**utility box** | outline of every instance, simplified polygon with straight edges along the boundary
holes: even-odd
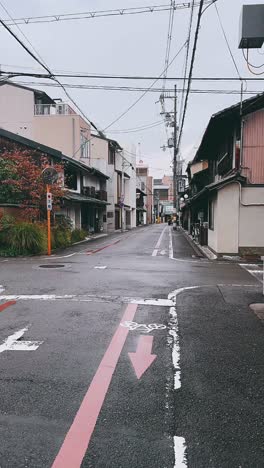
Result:
[[[243,5],[240,20],[239,44],[239,48],[244,49],[257,48],[261,48],[264,42],[264,4],[253,4],[249,5]]]

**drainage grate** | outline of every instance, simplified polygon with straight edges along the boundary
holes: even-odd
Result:
[[[63,264],[45,264],[43,265],[39,265],[39,268],[44,268],[51,269],[62,268],[66,266]]]

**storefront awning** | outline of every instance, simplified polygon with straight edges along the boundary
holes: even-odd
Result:
[[[90,197],[89,197],[76,193],[69,192],[62,197],[66,200],[68,200],[74,202],[84,203],[91,204],[99,206],[103,206],[110,205],[110,203],[108,203],[105,201]]]

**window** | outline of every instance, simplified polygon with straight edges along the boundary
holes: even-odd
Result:
[[[82,131],[80,136],[81,150],[81,158],[89,158],[89,142],[83,133]]]
[[[110,147],[109,146],[108,159],[108,164],[110,165],[114,165],[115,163],[115,152],[114,148]]]
[[[212,199],[213,200],[209,200],[209,228],[210,230],[214,230],[214,200]]]
[[[77,190],[77,174],[73,172],[68,169],[65,168],[64,175],[65,183],[65,187],[66,187],[71,190]]]

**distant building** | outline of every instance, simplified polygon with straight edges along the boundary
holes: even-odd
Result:
[[[137,183],[137,196],[138,200],[143,200],[143,206],[138,206],[137,210],[138,212],[138,224],[151,224],[153,221],[153,212],[154,204],[153,199],[154,201],[153,192],[153,178],[149,174],[149,167],[141,160],[137,165],[136,169]],[[140,217],[140,210],[142,214]]]
[[[154,190],[154,198],[155,216],[161,218],[161,220],[166,221],[173,212],[173,177],[168,175],[164,175],[162,179],[154,179],[153,192]]]

